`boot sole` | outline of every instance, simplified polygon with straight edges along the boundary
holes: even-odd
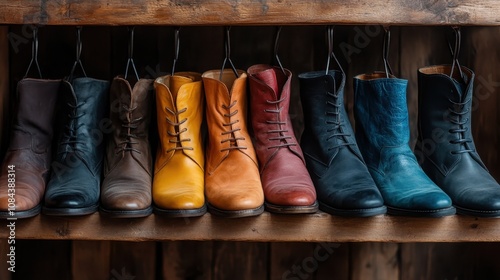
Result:
[[[146,217],[152,214],[154,208],[150,207],[149,207],[145,209],[135,210],[114,210],[106,209],[102,207],[99,207],[99,210],[100,214],[106,217],[113,218],[137,218]]]
[[[325,204],[321,202],[319,202],[319,209],[324,212],[328,213],[332,215],[348,217],[369,217],[386,214],[387,212],[387,208],[386,206],[382,206],[373,208],[351,209],[342,209],[334,208]]]
[[[454,205],[456,209],[457,214],[464,215],[480,217],[500,217],[500,210],[495,210],[491,211],[485,210],[476,210],[465,208],[455,205]]]
[[[200,208],[192,209],[166,209],[160,208],[156,206],[153,206],[155,214],[157,214],[166,217],[175,218],[179,218],[198,217],[203,215],[208,212],[207,211],[207,207],[208,206],[204,205]]]
[[[0,219],[18,218],[20,219],[33,217],[39,214],[40,213],[42,208],[40,204],[28,210],[22,211],[11,211],[15,214],[14,215],[10,215],[11,212],[9,211],[1,211],[0,214]]]
[[[453,206],[451,207],[433,210],[422,210],[404,209],[387,206],[388,209],[387,214],[391,215],[400,216],[424,217],[437,217],[450,216],[456,214],[456,210]]]
[[[266,202],[265,203],[265,210],[272,213],[279,214],[312,214],[317,212],[319,208],[318,203],[316,200],[313,204],[306,206],[290,206],[278,205]]]
[[[211,214],[227,218],[237,218],[244,217],[257,216],[263,213],[264,211],[264,205],[262,205],[256,208],[252,209],[238,210],[234,210],[232,211],[219,209],[209,204],[208,205],[208,209]]]
[[[42,212],[43,214],[51,216],[80,216],[92,214],[98,211],[99,206],[98,207],[98,204],[88,207],[80,208],[57,208],[43,207]]]

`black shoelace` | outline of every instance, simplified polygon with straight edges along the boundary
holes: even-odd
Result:
[[[337,144],[327,149],[330,150],[338,148],[344,146],[354,145],[354,143],[350,143],[342,138],[350,136],[348,133],[342,132],[342,128],[343,124],[341,120],[340,113],[341,106],[344,104],[337,104],[338,98],[338,94],[327,91],[327,95],[333,99],[333,101],[327,100],[327,104],[333,107],[333,111],[326,111],[325,114],[331,116],[333,116],[333,120],[326,120],[326,124],[332,125],[331,128],[327,129],[327,133],[331,133],[326,140],[328,141],[333,138],[342,139],[342,141],[337,141]]]
[[[279,121],[279,115],[283,109],[283,107],[279,107],[281,102],[285,100],[285,98],[281,98],[281,99],[274,101],[267,100],[265,101],[269,104],[276,104],[278,105],[278,109],[272,110],[274,109],[265,109],[264,111],[268,113],[273,113],[278,115],[277,117],[278,121],[273,121],[267,120],[266,123],[271,124],[275,124],[279,126],[279,129],[273,130],[269,130],[268,129],[267,134],[277,134],[277,137],[270,137],[269,140],[279,140],[280,144],[267,147],[267,149],[278,148],[297,145],[297,143],[288,143],[284,140],[288,139],[292,139],[292,137],[285,134],[289,132],[287,129],[282,129],[282,126],[288,124],[284,121]]]
[[[448,99],[454,106],[448,109],[449,113],[447,118],[451,123],[455,124],[459,127],[454,129],[449,129],[449,133],[458,134],[458,138],[450,140],[449,142],[456,145],[463,146],[463,149],[451,151],[452,154],[459,154],[471,152],[475,150],[469,149],[464,145],[467,143],[471,143],[473,139],[466,138],[464,134],[470,129],[468,127],[463,125],[468,124],[469,118],[462,120],[462,117],[470,112],[470,109],[465,109],[467,104],[473,99],[469,99],[463,102],[455,102],[449,99]],[[450,117],[450,115],[456,116],[456,118]]]
[[[226,135],[230,134],[230,138],[225,139],[220,141],[220,143],[230,142],[230,146],[222,149],[220,151],[222,152],[228,150],[243,149],[247,149],[247,147],[243,146],[239,146],[238,140],[243,140],[244,142],[245,138],[243,137],[235,137],[234,133],[241,130],[240,128],[236,128],[232,127],[237,123],[239,123],[239,119],[232,121],[231,122],[231,118],[237,114],[238,110],[231,112],[231,108],[232,108],[237,104],[237,100],[235,100],[228,106],[224,104],[222,106],[223,109],[228,111],[230,113],[225,113],[223,116],[229,119],[230,123],[223,123],[224,128],[225,127],[229,127],[229,130],[225,131],[220,134],[225,135]]]
[[[86,142],[81,139],[78,139],[78,134],[77,136],[78,130],[85,124],[74,125],[77,119],[85,115],[84,113],[78,114],[79,108],[85,104],[85,101],[76,105],[73,105],[69,103],[66,104],[72,109],[72,113],[68,114],[69,124],[66,124],[64,128],[64,134],[63,139],[67,139],[59,144],[62,145],[68,145],[74,152],[78,151],[78,144],[85,144]],[[60,154],[68,152],[63,150],[58,152]]]

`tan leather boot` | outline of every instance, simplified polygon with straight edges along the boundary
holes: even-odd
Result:
[[[35,216],[41,211],[41,203],[45,190],[49,175],[52,153],[52,145],[55,107],[61,80],[22,79],[18,85],[18,105],[9,147],[3,161],[0,179],[0,217],[5,218],[9,217],[24,218]]]
[[[209,133],[205,179],[205,191],[209,205],[210,212],[214,214],[229,217],[239,217],[260,215],[263,211],[264,196],[258,168],[257,157],[247,130],[247,94],[246,90],[247,82],[247,74],[240,70],[238,78],[231,70],[224,70],[219,81],[220,71],[212,70],[202,74],[207,102],[207,121]]]
[[[155,212],[172,217],[191,217],[206,214],[206,208],[204,194],[204,153],[201,129],[203,118],[204,99],[202,82],[200,73],[186,72],[179,72],[172,76],[168,75],[156,79],[155,83],[157,106],[158,127],[160,142],[157,153],[153,186],[153,196]]]

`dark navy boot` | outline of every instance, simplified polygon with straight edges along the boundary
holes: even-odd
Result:
[[[437,186],[427,176],[420,167],[414,155],[409,146],[409,126],[406,96],[407,80],[392,78],[386,78],[385,73],[357,75],[354,79],[356,138],[360,149],[371,174],[381,192],[388,209],[389,214],[400,215],[437,217],[455,214],[455,209],[452,205],[451,199]]]
[[[420,69],[418,73],[419,91],[419,133],[416,154],[419,158],[422,167],[429,177],[450,196],[459,214],[463,214],[486,217],[493,217],[500,216],[500,186],[489,173],[476,151],[471,131],[471,115],[474,74],[469,68],[461,67],[464,74],[463,82],[459,77],[450,78],[451,67],[447,65],[433,66]]]
[[[355,137],[344,106],[344,95],[345,75],[339,71],[329,71],[326,76],[324,71],[303,73],[299,75],[301,100],[304,114],[305,126],[301,141],[301,146],[304,153],[307,168],[315,186],[320,209],[331,214],[346,216],[372,216],[386,213],[387,209],[384,205],[383,199],[369,173],[356,144]]]
[[[104,132],[102,128],[106,126],[105,121],[109,98],[109,82],[87,78],[77,78],[71,84],[67,81],[63,81],[59,98],[59,106],[57,130],[57,152],[52,163],[51,177],[46,190],[43,212],[48,215],[62,215],[66,216],[90,214],[98,210],[104,147]]]

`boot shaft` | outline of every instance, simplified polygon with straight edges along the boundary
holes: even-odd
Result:
[[[285,69],[285,74],[280,68],[261,64],[252,66],[248,70],[249,77],[251,117],[253,134],[256,143],[255,147],[259,160],[261,168],[264,168],[267,163],[280,148],[286,148],[302,158],[302,152],[295,137],[289,114],[290,90],[292,74],[289,70]]]
[[[64,157],[64,154],[72,152],[76,150],[83,152],[95,153],[96,149],[103,150],[104,134],[102,130],[102,125],[105,121],[107,114],[109,98],[109,82],[105,81],[88,78],[78,78],[71,83],[65,80],[62,82],[59,100],[59,108],[57,124],[58,132],[57,140],[58,146],[58,157]]]
[[[222,74],[222,79],[219,81],[220,70],[213,70],[205,72],[202,76],[205,92],[206,104],[207,102],[206,111],[208,129],[207,162],[207,169],[209,173],[213,172],[228,155],[231,152],[239,152],[244,154],[250,158],[257,164],[255,152],[250,138],[248,133],[246,121],[247,113],[247,74],[241,70],[238,71],[238,78],[231,69],[225,69]]]
[[[406,97],[407,80],[394,78],[386,78],[385,73],[361,74],[354,78],[354,87],[356,131],[356,138],[360,146],[368,144],[371,147],[378,149],[386,147],[393,147],[408,144],[410,135],[408,113]]]
[[[471,70],[465,67],[461,67],[465,80],[461,81],[461,79],[457,73],[450,79],[451,65],[439,65],[419,69],[418,74],[419,96],[419,120],[418,127],[419,131],[417,149],[433,160],[442,164],[441,171],[445,173],[455,165],[461,154],[468,153],[482,165],[476,150],[472,136],[471,123],[471,116],[474,74]]]
[[[355,153],[359,155],[359,152],[355,146],[356,144],[353,131],[344,104],[344,97],[345,75],[339,71],[329,71],[326,75],[324,71],[317,71],[313,72],[303,73],[299,75],[300,87],[300,93],[304,117],[305,126],[301,141],[304,152],[314,155],[327,166],[341,147],[348,147]]]
[[[203,142],[201,129],[204,115],[204,95],[201,74],[192,72],[178,72],[173,76],[168,75],[155,80],[158,131],[161,139],[160,147],[161,151],[157,160],[157,165],[161,166],[177,152],[181,152],[188,156],[198,164],[203,169],[204,163]]]
[[[61,80],[22,79],[18,85],[18,92],[17,109],[9,149],[31,149],[36,152],[40,153],[47,152],[51,148],[54,131],[54,121],[55,111]]]

